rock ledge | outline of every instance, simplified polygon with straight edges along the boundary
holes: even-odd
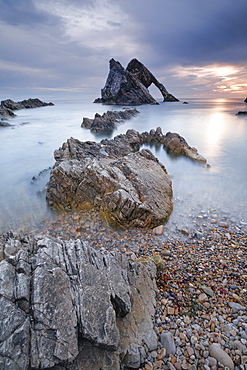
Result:
[[[15,255],[0,262],[0,368],[4,370],[52,369],[57,370],[101,369],[116,370],[132,368],[138,369],[147,356],[147,352],[157,349],[157,337],[153,329],[152,317],[154,313],[156,286],[156,266],[151,260],[144,263],[129,260],[121,252],[108,252],[104,249],[98,250],[89,247],[82,240],[66,241],[45,237],[39,240],[27,240],[25,246]],[[20,241],[9,238],[6,243],[15,243]]]

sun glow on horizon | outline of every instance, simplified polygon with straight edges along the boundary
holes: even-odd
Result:
[[[212,64],[204,67],[194,66],[189,66],[185,67],[179,66],[172,69],[173,74],[180,79],[185,79],[186,83],[186,86],[190,86],[194,90],[203,93],[207,91],[211,91],[214,93],[225,93],[237,95],[245,95],[247,90],[247,83],[243,83],[247,77],[246,68],[241,65],[230,65]]]

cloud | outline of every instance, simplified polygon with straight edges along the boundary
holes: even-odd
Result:
[[[30,29],[38,24],[54,24],[55,20],[54,17],[52,17],[46,12],[39,11],[36,7],[34,0],[0,0],[0,8],[1,10],[0,15],[0,19],[5,22],[12,25],[17,26],[22,26]]]
[[[118,4],[112,1],[104,0],[96,0],[88,3],[80,2],[55,1],[39,0],[37,7],[43,11],[45,11],[52,15],[59,17],[62,26],[64,39],[70,42],[74,42],[80,47],[85,47],[92,50],[101,52],[103,49],[106,54],[120,55],[125,54],[131,56],[137,47],[137,42],[134,36],[138,26],[131,21],[131,15],[124,12]]]
[[[205,2],[177,0],[173,1],[163,0],[37,0],[0,0],[0,35],[1,49],[0,80],[2,88],[10,86],[17,86],[21,87],[34,86],[41,88],[78,90],[85,87],[99,89],[103,87],[108,73],[108,61],[113,57],[125,66],[134,56],[143,62],[174,95],[202,93],[235,92],[242,93],[245,86],[246,75],[245,68],[247,56],[247,0],[209,0]],[[213,69],[226,72],[225,68],[232,68],[234,72],[227,76],[219,76]]]

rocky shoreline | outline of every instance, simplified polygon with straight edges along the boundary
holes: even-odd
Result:
[[[150,370],[167,369],[171,370],[188,369],[192,370],[201,369],[224,369],[245,370],[247,365],[247,314],[246,310],[247,296],[246,282],[247,278],[247,239],[246,234],[247,226],[244,222],[235,224],[228,219],[215,219],[213,213],[207,217],[202,214],[196,216],[196,231],[181,230],[176,234],[167,234],[166,230],[118,230],[106,227],[96,214],[89,212],[83,217],[76,213],[61,215],[55,222],[43,226],[43,230],[38,237],[59,238],[66,240],[76,239],[85,240],[91,246],[99,250],[103,248],[109,251],[119,251],[132,260],[157,257],[160,271],[157,280],[158,289],[156,299],[156,309],[154,319],[154,326],[158,339],[158,344],[157,348],[149,352],[141,369]],[[11,245],[4,252],[6,257],[17,252],[18,246]]]
[[[0,235],[0,304],[2,315],[0,319],[0,368],[12,370],[38,368],[58,370],[100,369],[109,370],[131,369],[146,370],[216,369],[247,370],[247,224],[244,220],[232,221],[229,215],[222,216],[214,210],[208,212],[202,211],[190,219],[192,227],[177,229],[175,234],[162,225],[146,230],[129,228],[121,230],[108,227],[94,209],[88,209],[81,212],[72,212],[60,214],[55,221],[44,221],[41,232],[19,233],[8,232]],[[89,142],[81,143],[71,138],[54,154],[58,165],[63,157],[68,158],[74,148],[75,158],[92,152],[91,146],[103,156],[104,161],[121,149],[130,150],[130,157],[144,142],[161,144],[169,152],[180,154],[205,164],[206,160],[179,135],[168,132],[165,136],[158,128],[141,134],[132,130],[110,141],[106,139],[99,144]],[[150,159],[151,153],[144,151],[141,155]],[[88,152],[77,150],[85,146]]]

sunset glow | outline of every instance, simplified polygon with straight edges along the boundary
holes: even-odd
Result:
[[[184,67],[180,66],[176,68],[173,68],[172,72],[178,79],[186,81],[187,86],[191,86],[192,90],[203,91],[210,90],[216,93],[224,93],[237,95],[241,95],[246,94],[247,88],[247,83],[242,82],[246,80],[247,76],[246,68],[242,65],[238,66],[232,65],[223,65],[213,64],[202,67],[192,66]]]

